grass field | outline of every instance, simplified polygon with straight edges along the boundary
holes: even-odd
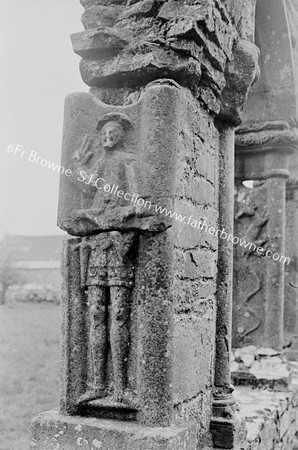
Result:
[[[28,304],[15,303],[11,309],[6,305],[0,306],[0,399],[1,403],[0,414],[0,450],[29,450],[28,429],[31,419],[39,412],[50,409],[58,405],[59,338],[59,306],[50,304]]]

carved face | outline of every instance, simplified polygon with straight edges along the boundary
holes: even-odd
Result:
[[[103,127],[101,131],[101,138],[102,146],[106,149],[111,149],[117,145],[121,140],[122,139],[124,134],[124,130],[121,124],[117,122],[111,121],[106,123]]]

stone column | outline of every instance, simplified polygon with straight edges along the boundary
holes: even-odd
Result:
[[[234,162],[235,134],[234,127],[241,121],[240,115],[245,104],[250,87],[256,80],[258,76],[258,48],[251,42],[242,39],[234,50],[234,61],[227,66],[226,71],[227,84],[222,94],[222,104],[220,116],[221,120],[220,128],[221,134],[219,153],[219,217],[218,223],[219,235],[219,243],[217,271],[217,307],[215,367],[213,405],[213,415],[211,423],[214,444],[220,448],[232,448],[240,444],[237,440],[241,434],[241,424],[236,422],[234,416],[236,405],[232,392],[230,367],[231,349],[232,321],[233,277],[233,244],[227,237],[233,234],[234,202]]]
[[[74,51],[82,57],[80,67],[82,78],[90,88],[90,94],[74,93],[66,98],[62,155],[58,220],[59,226],[74,237],[65,244],[63,259],[61,395],[60,412],[48,412],[34,420],[31,427],[31,449],[47,450],[56,446],[63,450],[80,448],[109,450],[192,449],[211,444],[212,437],[217,447],[231,448],[234,442],[233,436],[227,445],[225,433],[234,425],[223,420],[230,405],[229,361],[231,317],[231,248],[220,244],[217,229],[219,214],[221,227],[231,227],[232,202],[228,203],[223,193],[231,200],[233,171],[233,127],[239,123],[239,115],[257,71],[257,52],[254,45],[239,39],[231,17],[220,0],[201,3],[140,1],[129,5],[116,1],[80,0],[85,9],[82,20],[86,30],[72,36]],[[224,276],[217,278],[217,254]],[[211,410],[215,390],[215,409]],[[223,285],[230,282],[226,292]]]
[[[285,265],[288,261],[285,252],[285,191],[286,181],[289,176],[289,159],[297,144],[297,133],[284,122],[273,122],[264,124],[253,125],[240,128],[237,134],[236,145],[236,185],[235,210],[235,235],[238,239],[234,249],[235,268],[234,273],[233,343],[234,348],[252,345],[258,348],[267,347],[281,353],[283,346],[284,281]],[[241,183],[248,180],[255,180],[250,188],[245,186]]]
[[[219,241],[217,284],[217,309],[216,332],[215,373],[214,379],[213,412],[211,427],[215,444],[225,445],[225,448],[233,448],[236,436],[236,430],[234,416],[236,408],[236,403],[233,397],[232,392],[230,366],[231,344],[232,311],[233,265],[233,249],[231,243],[223,239]],[[233,199],[234,177],[234,130],[230,127],[226,127],[222,132],[220,152],[220,158],[221,162],[219,176],[219,230],[229,234],[233,234]]]

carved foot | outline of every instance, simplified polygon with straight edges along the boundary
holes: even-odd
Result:
[[[78,401],[78,404],[86,403],[86,402],[94,400],[101,398],[103,398],[107,396],[106,392],[104,388],[96,388],[98,389],[90,390],[86,391],[82,396],[81,395]]]
[[[124,391],[116,390],[118,391],[115,391],[112,397],[112,398],[114,402],[123,403],[132,407],[137,408],[138,406],[138,399],[137,395],[133,392],[128,390]]]

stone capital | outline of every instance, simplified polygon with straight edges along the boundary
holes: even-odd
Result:
[[[290,156],[297,150],[298,142],[298,133],[296,129],[291,129],[287,123],[282,121],[277,122],[269,122],[261,124],[249,124],[238,128],[236,135],[235,148],[236,146],[236,161],[235,178],[241,180],[252,180],[274,178],[289,178],[289,170]]]

